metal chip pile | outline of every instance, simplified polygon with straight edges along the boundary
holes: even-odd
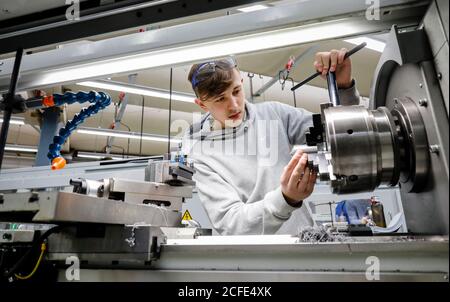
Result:
[[[299,242],[308,242],[312,243],[327,242],[342,242],[344,241],[346,237],[344,235],[340,234],[334,234],[327,230],[326,228],[322,227],[305,227],[300,230],[298,235],[299,239]]]

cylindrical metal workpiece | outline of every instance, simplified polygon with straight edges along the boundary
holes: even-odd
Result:
[[[331,153],[331,163],[333,167],[333,172],[338,178],[332,185],[334,193],[346,193],[362,191],[372,191],[380,185],[395,185],[398,181],[399,173],[396,163],[398,159],[397,134],[393,117],[385,107],[374,110],[368,110],[362,106],[337,106],[326,108],[324,112],[327,146]]]

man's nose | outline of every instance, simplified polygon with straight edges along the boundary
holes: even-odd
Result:
[[[233,97],[230,98],[229,107],[229,109],[233,109],[234,110],[239,108],[239,102],[238,98],[233,96]]]

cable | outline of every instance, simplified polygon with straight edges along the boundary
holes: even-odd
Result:
[[[3,264],[4,258],[4,254],[7,252],[3,249],[0,249],[1,254],[0,261],[0,271],[1,269]]]
[[[112,147],[118,148],[122,150],[122,152],[125,152],[125,148],[121,146],[116,145],[112,145]]]
[[[130,138],[128,138],[127,141],[127,157],[128,159],[130,144]],[[120,124],[126,127],[127,127],[128,131],[131,132],[131,128],[126,124],[124,124],[121,120]]]
[[[168,220],[166,214],[166,212],[165,214],[163,208],[162,210],[160,206],[156,206],[160,211],[166,223],[167,228],[169,225]]]
[[[77,93],[69,92],[62,94],[54,94],[43,98],[42,104],[46,107],[60,106],[66,104],[72,104],[76,102],[81,103],[87,102],[92,103],[89,107],[84,108],[69,121],[67,123],[64,127],[59,130],[58,135],[54,136],[53,143],[49,145],[49,151],[47,155],[51,162],[51,166],[52,170],[60,169],[64,167],[67,161],[61,156],[60,151],[66,140],[77,127],[87,118],[97,113],[110,105],[111,99],[109,95],[102,92],[91,91],[88,93],[81,91]]]
[[[41,252],[36,264],[31,272],[31,273],[26,276],[22,276],[18,274],[14,274],[14,276],[18,279],[22,280],[26,280],[30,278],[34,275],[38,268],[41,262],[46,249],[46,245],[47,244],[43,243],[41,245]]]
[[[170,133],[171,124],[172,100],[172,92],[173,74],[173,68],[170,69],[169,92],[169,107],[168,132],[168,148],[167,152],[170,157],[170,147],[171,131]]]
[[[278,78],[279,81],[282,87],[282,90],[284,90],[285,85],[286,81],[290,79],[289,75],[292,68],[295,62],[295,58],[292,56],[291,55],[284,69],[279,71]]]
[[[103,110],[100,114],[97,127],[100,128],[101,128],[102,123],[103,119],[103,112],[104,114]],[[95,137],[94,144],[94,150],[99,150],[97,149],[98,145],[99,136],[96,135]],[[106,141],[108,141],[108,138],[106,138]]]
[[[3,275],[4,275],[4,277],[8,278],[14,275],[18,268],[20,268],[23,263],[29,258],[33,251],[34,250],[46,239],[52,234],[58,232],[63,228],[65,227],[62,226],[56,226],[56,227],[49,229],[33,243],[31,247],[19,260],[9,271],[5,271]]]
[[[118,148],[122,150],[122,157],[124,160],[125,156],[125,148],[122,147],[117,145],[111,145],[112,148]]]
[[[129,131],[131,132],[131,130],[129,126],[121,121],[120,120],[119,124],[125,126],[128,130]]]

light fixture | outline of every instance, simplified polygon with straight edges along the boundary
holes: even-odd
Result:
[[[10,119],[10,124],[20,125],[24,125],[25,123],[23,118],[15,117]],[[0,123],[3,123],[3,117],[0,117]]]
[[[132,156],[120,156],[117,154],[95,153],[97,152],[83,152],[79,151],[78,153],[77,151],[77,157],[81,158],[100,159],[110,158],[114,160],[120,160],[125,159],[136,158],[138,157]]]
[[[9,151],[13,151],[26,152],[37,153],[37,148],[33,146],[19,145],[6,145],[5,148],[5,150]]]
[[[133,94],[142,95],[160,98],[169,99],[170,97],[170,92],[167,90],[126,83],[114,81],[106,80],[98,80],[94,81],[88,81],[77,83],[79,85],[97,88],[129,93]],[[172,100],[193,103],[196,97],[194,94],[190,94],[178,92],[172,92]]]
[[[84,64],[67,68],[63,68],[49,72],[43,79],[42,85],[50,83],[62,83],[75,81],[79,79],[105,77],[112,74],[121,74],[127,72],[148,69],[165,66],[171,66],[193,62],[197,62],[215,58],[254,52],[317,41],[317,36],[324,40],[335,38],[337,32],[342,36],[349,36],[354,35],[355,27],[359,24],[345,23],[337,23],[329,21],[311,25],[306,25],[299,27],[273,30],[269,32],[245,35],[208,42],[198,43],[161,50],[155,50],[140,54],[133,55]]]
[[[371,38],[365,37],[361,37],[357,38],[343,40],[352,44],[358,45],[364,42],[367,43],[366,48],[368,48],[374,50],[378,52],[383,52],[385,45],[385,43],[381,41],[376,40]]]
[[[150,134],[145,133],[141,134],[137,132],[131,132],[116,130],[98,128],[84,127],[78,127],[77,133],[103,136],[114,137],[125,138],[136,139],[140,139],[148,141],[168,142],[168,138],[165,136]],[[180,143],[182,140],[171,138],[171,142],[176,143]]]
[[[28,90],[54,86],[135,73],[144,70],[160,67],[168,68],[181,66],[231,55],[237,55],[323,41],[341,39],[384,32],[392,27],[392,20],[384,20],[380,22],[368,22],[363,13],[367,9],[367,5],[360,1],[347,5],[341,5],[339,1],[330,2],[326,10],[315,1],[297,0],[285,4],[272,6],[264,2],[252,3],[269,5],[269,9],[246,13],[238,13],[186,23],[181,26],[175,26],[109,38],[93,42],[88,45],[70,45],[61,49],[54,49],[29,55],[24,62],[22,70],[23,74],[17,90]],[[7,90],[14,63],[13,57],[5,60],[5,65],[0,75],[0,91]],[[399,27],[409,24],[407,19],[398,17],[396,20]],[[412,12],[405,4],[400,7],[407,14]],[[389,7],[390,3],[384,3],[381,7]]]
[[[245,7],[243,8],[237,9],[238,11],[245,12],[245,13],[250,12],[266,9],[269,7],[265,5],[254,5],[252,6]]]

